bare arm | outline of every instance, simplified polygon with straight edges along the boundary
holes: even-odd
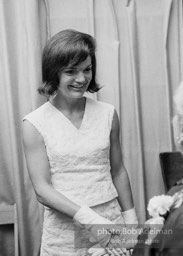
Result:
[[[73,217],[80,207],[60,193],[55,190],[52,186],[51,182],[50,171],[49,163],[45,147],[44,142],[42,137],[32,124],[27,121],[23,121],[23,142],[28,171],[35,191],[38,201],[44,205],[63,213],[71,217]]]
[[[121,147],[119,137],[119,120],[117,114],[117,112],[115,111],[112,125],[111,138],[110,137],[111,143],[110,157],[111,167],[111,173],[113,180],[113,182],[118,192],[118,200],[121,207],[123,211],[126,211],[134,207],[132,195],[131,188],[128,175],[126,170],[123,164],[122,158]]]

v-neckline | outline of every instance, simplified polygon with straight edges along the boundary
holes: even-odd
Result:
[[[50,104],[52,108],[56,110],[56,112],[64,118],[75,130],[80,131],[82,129],[86,116],[85,118],[87,109],[88,102],[87,97],[83,97],[85,98],[85,102],[84,113],[79,127],[76,127],[70,119],[66,116],[65,116],[63,112],[56,107],[49,101],[48,100],[49,106]]]

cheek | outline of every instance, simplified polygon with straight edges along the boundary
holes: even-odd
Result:
[[[73,79],[72,78],[67,76],[63,76],[60,81],[60,86],[61,84],[64,88],[65,87],[73,81]]]
[[[92,73],[87,75],[87,80],[91,81],[92,79]]]

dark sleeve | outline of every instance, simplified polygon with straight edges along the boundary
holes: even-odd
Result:
[[[144,244],[140,243],[135,247],[133,252],[133,256],[183,256],[183,205],[182,205],[177,209],[176,209],[170,213],[165,223],[163,228],[159,234],[154,238],[153,243],[149,246],[144,243]],[[139,241],[142,240],[143,236],[139,238]]]

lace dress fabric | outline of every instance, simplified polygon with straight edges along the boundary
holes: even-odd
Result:
[[[121,218],[119,206],[116,201],[117,192],[113,184],[110,172],[110,162],[109,158],[110,146],[110,135],[113,117],[114,109],[112,105],[86,98],[85,111],[80,128],[78,129],[56,108],[49,102],[48,102],[29,114],[24,118],[33,124],[38,131],[42,136],[44,140],[50,166],[51,180],[53,188],[64,195],[71,200],[79,205],[88,205],[101,214],[110,219],[117,219]],[[45,206],[43,230],[41,252],[41,256],[82,255],[86,255],[86,248],[75,250],[75,242],[76,226],[70,218]],[[85,230],[82,230],[84,241],[86,241]]]
[[[45,222],[43,231],[42,240],[41,252],[40,256],[89,256],[88,249],[98,242],[91,242],[91,236],[89,232],[82,228],[70,218],[64,215],[57,212],[51,210],[51,219],[50,216],[49,211],[46,211],[44,216]],[[90,207],[100,215],[116,223],[120,224],[124,224],[124,222],[117,199],[114,199],[110,201],[96,206]],[[52,224],[52,229],[50,229],[50,226],[47,220],[49,220]]]

